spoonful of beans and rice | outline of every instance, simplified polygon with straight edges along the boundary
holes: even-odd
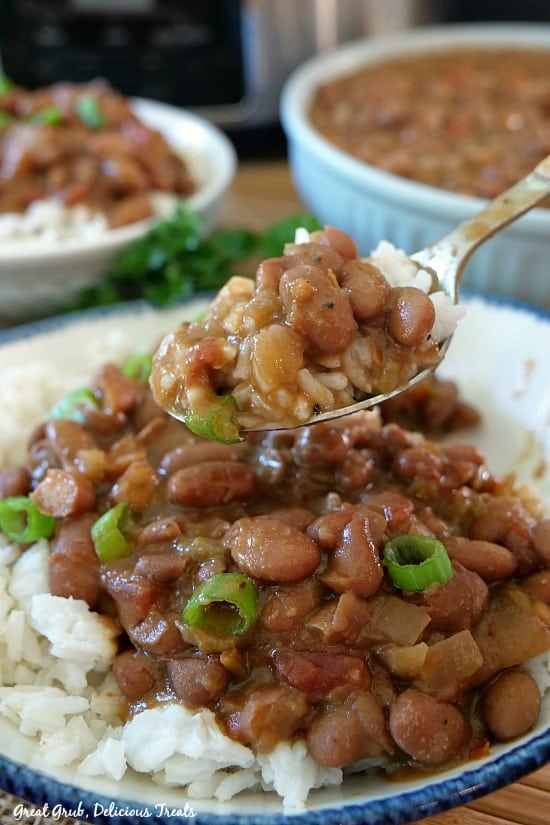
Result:
[[[254,280],[233,276],[218,293],[200,321],[186,322],[164,338],[154,358],[150,382],[156,402],[200,436],[227,443],[240,441],[248,431],[290,428],[333,418],[377,405],[406,390],[429,375],[442,361],[464,310],[459,303],[459,288],[464,267],[475,250],[486,240],[540,202],[550,191],[550,155],[525,177],[443,238],[410,257],[384,240],[368,259],[360,258],[353,238],[331,226],[312,233],[298,229],[294,242],[285,244],[282,256],[261,261]]]

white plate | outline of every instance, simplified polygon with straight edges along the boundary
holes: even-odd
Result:
[[[495,746],[490,756],[448,771],[407,782],[386,782],[375,777],[357,776],[346,780],[342,788],[312,792],[305,811],[284,813],[277,797],[266,793],[244,793],[225,803],[188,799],[181,790],[161,787],[136,774],[126,774],[121,782],[83,778],[68,770],[53,770],[45,766],[34,742],[19,735],[7,720],[0,719],[0,784],[10,792],[40,804],[62,804],[65,810],[79,811],[80,818],[111,825],[133,825],[144,822],[171,825],[187,822],[194,813],[201,825],[344,825],[404,823],[462,804],[512,782],[550,760],[550,696],[547,692],[536,729],[513,744]],[[550,499],[550,314],[522,306],[473,298],[467,301],[468,311],[458,330],[440,375],[457,380],[463,397],[475,403],[485,416],[483,424],[459,438],[475,443],[486,453],[489,467],[498,474],[515,473],[521,483],[529,483]],[[140,350],[158,340],[159,336],[184,317],[195,317],[202,305],[200,301],[161,313],[139,304],[110,310],[69,316],[0,333],[0,406],[5,392],[3,377],[13,368],[38,358],[79,380],[83,378],[80,358],[90,358],[89,341],[102,342],[97,362],[105,360],[110,345],[120,345],[120,334],[128,334]]]

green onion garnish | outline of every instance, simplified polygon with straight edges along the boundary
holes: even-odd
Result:
[[[130,521],[130,511],[127,502],[120,502],[102,515],[92,526],[91,535],[96,553],[103,563],[108,563],[131,554],[131,547],[124,533]]]
[[[405,591],[415,592],[424,590],[433,584],[444,584],[452,578],[454,571],[451,561],[443,544],[438,540],[428,536],[417,534],[404,534],[393,538],[385,544],[383,555],[384,561],[389,574],[395,586]]]
[[[125,376],[137,379],[145,384],[148,380],[151,373],[152,365],[152,356],[149,354],[136,353],[136,354],[129,356],[122,367],[122,372]]]
[[[194,591],[183,612],[183,621],[190,626],[207,630],[224,637],[244,635],[250,630],[256,620],[257,590],[249,578],[239,573],[220,573],[213,576],[202,584]]]
[[[8,92],[9,90],[13,88],[13,83],[9,77],[1,73],[0,78],[0,96],[2,96]]]
[[[101,112],[98,102],[96,98],[88,95],[84,95],[77,100],[75,106],[76,111],[82,122],[86,126],[91,129],[101,129],[105,124],[105,120]]]
[[[64,117],[63,112],[57,107],[52,105],[44,108],[33,113],[28,118],[29,122],[47,125],[56,125],[62,122]]]
[[[26,496],[13,496],[0,500],[0,529],[10,540],[23,543],[33,542],[43,538],[49,538],[54,530],[56,519],[52,516],[42,513],[34,502]]]
[[[79,423],[84,423],[86,419],[85,412],[86,409],[95,409],[99,408],[99,403],[92,391],[86,388],[79,388],[70,392],[59,400],[50,411],[49,419],[67,419]]]
[[[194,409],[192,413],[184,417],[185,423],[192,432],[204,438],[228,444],[232,444],[243,440],[235,419],[237,407],[234,397],[230,395],[223,395],[203,406],[201,410]]]

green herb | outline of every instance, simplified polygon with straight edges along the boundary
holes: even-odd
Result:
[[[6,93],[12,89],[14,84],[9,77],[4,74],[0,74],[0,96],[4,96]]]
[[[192,432],[204,438],[227,444],[232,444],[244,440],[239,432],[239,428],[235,419],[237,407],[234,397],[229,394],[217,397],[200,411],[195,409],[192,414],[185,417],[185,423]]]
[[[263,234],[240,228],[218,228],[206,234],[203,218],[181,203],[170,218],[157,221],[145,235],[118,253],[99,285],[85,289],[74,308],[80,309],[140,299],[162,307],[172,306],[201,292],[216,292],[233,274],[241,273],[246,264],[249,268],[248,275],[253,278],[259,257],[269,257],[282,254],[284,242],[293,239],[295,228],[305,226],[314,229],[321,226],[312,216],[299,215],[274,224]]]
[[[125,532],[130,520],[130,513],[128,503],[120,502],[102,515],[92,526],[91,535],[95,551],[98,556],[103,563],[108,563],[130,554],[131,550]]]
[[[92,391],[86,388],[79,388],[69,392],[58,401],[50,411],[49,419],[67,419],[79,423],[84,423],[86,419],[85,413],[86,409],[97,409],[99,404]]]
[[[194,591],[183,612],[183,621],[190,626],[204,629],[222,636],[244,635],[250,630],[256,620],[257,608],[257,590],[249,578],[239,573],[219,573],[204,582]]]
[[[13,118],[8,114],[5,112],[0,112],[0,129],[6,128],[7,127],[13,122]]]
[[[152,356],[147,353],[137,353],[128,357],[122,367],[122,373],[128,377],[134,378],[143,383],[147,382],[151,373],[152,367]]]
[[[41,512],[35,503],[29,498],[25,496],[13,496],[0,500],[0,529],[10,540],[24,543],[33,542],[43,538],[50,538],[55,526],[55,518]]]
[[[393,538],[386,542],[383,553],[384,561],[389,574],[395,586],[403,590],[411,592],[421,591],[433,584],[444,584],[451,579],[454,574],[454,570],[444,545],[435,538],[419,534],[404,534]]]
[[[100,109],[99,104],[96,98],[89,95],[84,95],[77,99],[75,106],[76,112],[84,125],[91,129],[97,130],[105,126],[105,120]]]
[[[63,112],[57,107],[52,105],[36,111],[29,116],[28,120],[33,123],[47,125],[56,125],[62,122],[64,118]]]

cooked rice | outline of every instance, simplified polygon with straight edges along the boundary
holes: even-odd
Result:
[[[109,666],[115,647],[113,629],[83,602],[51,596],[48,591],[48,543],[42,540],[24,552],[0,534],[0,712],[23,736],[32,737],[46,766],[74,768],[83,777],[106,776],[120,781],[130,769],[161,785],[183,787],[187,799],[212,798],[222,802],[247,789],[276,792],[287,810],[302,808],[313,788],[341,784],[342,770],[322,768],[309,756],[303,741],[279,745],[271,754],[254,755],[251,750],[222,735],[210,710],[191,711],[180,704],[166,704],[141,712],[124,725],[118,716],[120,695]],[[48,362],[38,361],[2,371],[0,387],[0,467],[22,462],[27,437],[34,425],[45,418],[54,401],[69,390],[88,381],[96,368],[106,360],[121,361],[131,352],[145,344],[137,332],[132,339],[115,329],[102,339],[90,341],[78,371],[60,373]],[[542,657],[530,666],[542,692],[550,686],[548,657]],[[337,497],[330,505],[337,507]]]

